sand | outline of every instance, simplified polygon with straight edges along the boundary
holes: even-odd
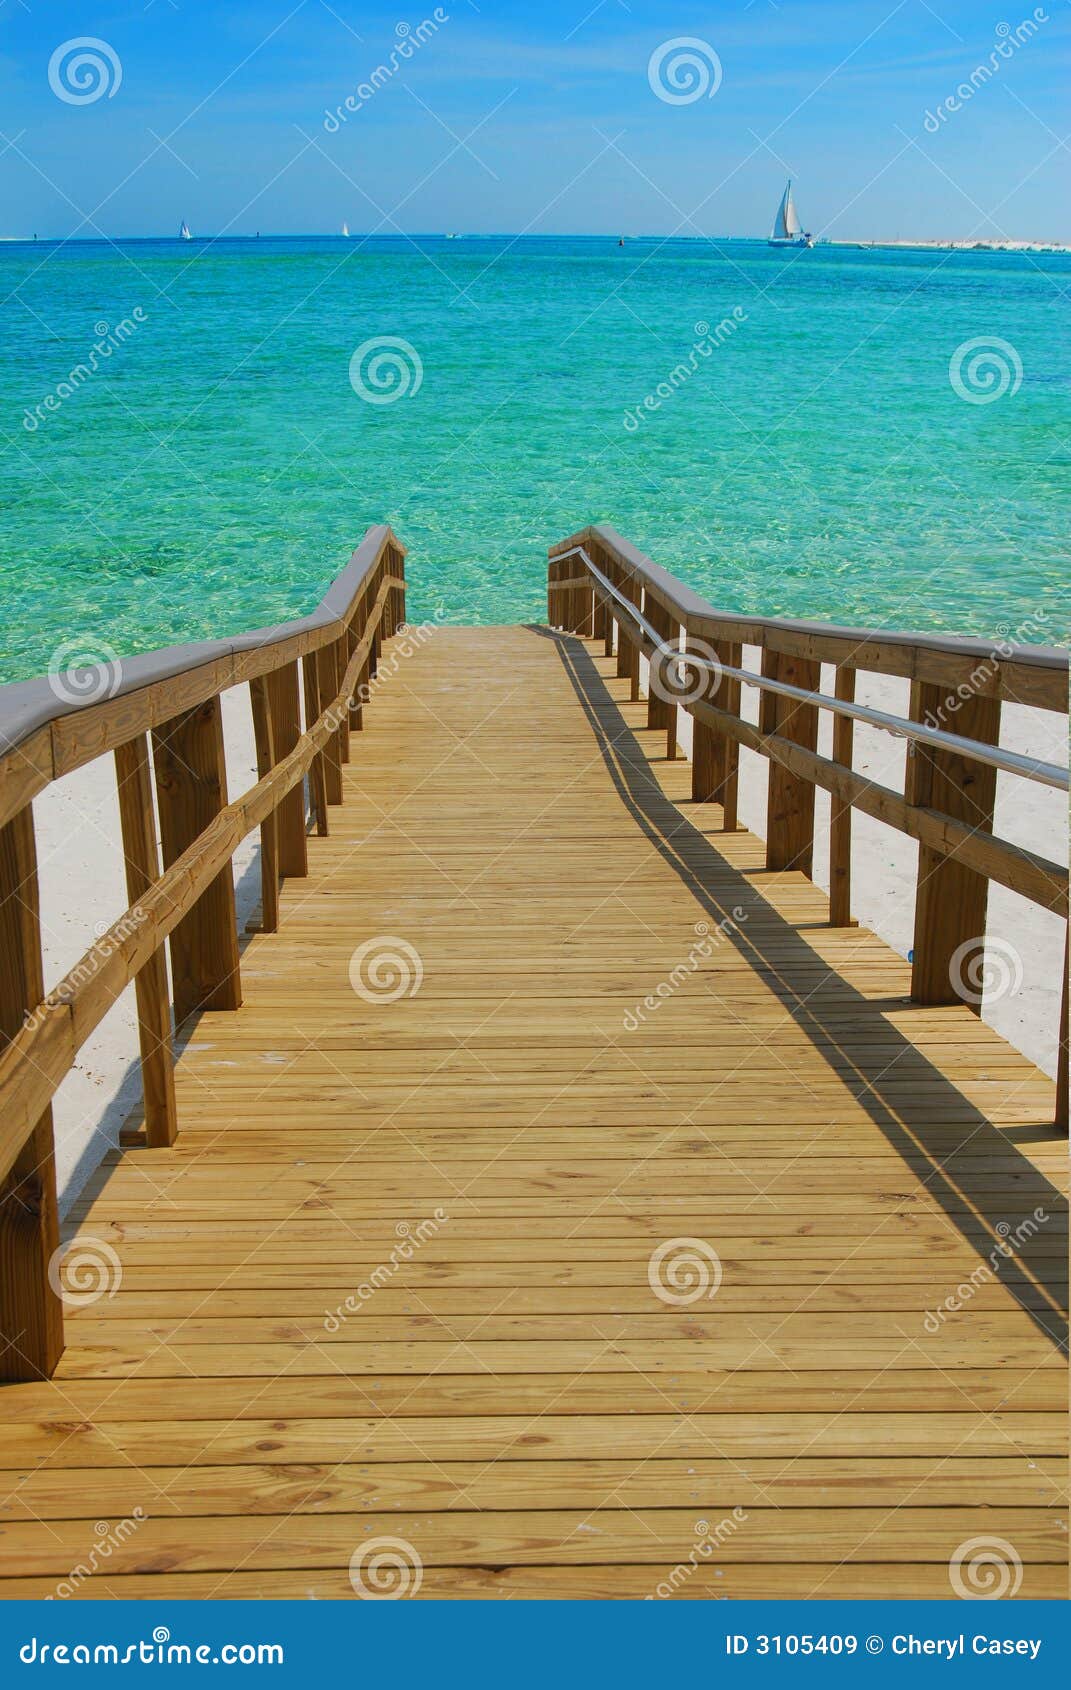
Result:
[[[35,800],[46,982],[53,986],[126,907],[113,761],[107,756],[53,784]],[[62,1207],[69,1206],[138,1101],[140,1082],[133,987],[118,1001],[84,1047],[54,1101],[57,1165]],[[1051,1075],[1055,1072],[1064,937],[1062,921],[1000,887],[990,891],[989,934],[1012,946],[1022,965],[1022,983],[1015,992],[995,991],[983,1003],[983,1018]],[[906,957],[912,941],[917,845],[892,829],[856,813],[853,837],[853,907],[858,919]],[[996,832],[1057,861],[1067,860],[1067,800],[1058,791],[1001,774],[998,783]],[[1008,705],[1003,713],[1002,744],[1056,763],[1067,760],[1062,720],[1048,713]],[[247,690],[242,687],[222,696],[230,797],[235,797],[255,782],[254,746]],[[855,768],[883,784],[902,789],[906,745],[886,734],[857,724]],[[765,760],[744,749],[741,754],[740,817],[758,835],[765,836]],[[234,865],[241,931],[259,903],[259,835],[253,835],[239,848]],[[859,676],[859,701],[900,715],[907,712],[908,684],[889,677]],[[829,798],[817,794],[815,879],[827,888]],[[758,693],[744,689],[744,715],[757,721]],[[830,753],[832,723],[823,716],[819,749]],[[745,647],[743,667],[758,669],[759,652]],[[681,743],[690,750],[690,718],[682,715]],[[832,671],[823,667],[822,690],[832,692]]]

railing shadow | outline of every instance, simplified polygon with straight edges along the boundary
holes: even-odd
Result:
[[[642,831],[711,919],[725,923],[725,940],[743,954],[891,1144],[917,1170],[920,1157],[926,1157],[925,1185],[963,1236],[1048,1338],[1067,1350],[1066,1288],[1058,1257],[1044,1252],[1046,1224],[1019,1242],[1011,1256],[1000,1252],[1004,1226],[1012,1230],[1038,1207],[1055,1220],[1066,1213],[1066,1199],[986,1116],[885,1017],[889,1002],[868,998],[838,975],[838,1020],[849,1004],[856,1029],[852,1042],[865,1044],[868,1022],[887,1049],[870,1071],[844,1047],[834,1023],[827,1022],[812,984],[816,955],[798,928],[783,919],[762,895],[761,885],[737,870],[667,796],[586,647],[578,637],[535,626],[532,631],[553,641],[620,797]],[[943,1093],[956,1104],[963,1139],[952,1153],[928,1135],[927,1125],[903,1118],[887,1077],[893,1073],[900,1091],[906,1081],[934,1089],[933,1121],[941,1121]],[[971,1191],[968,1162],[989,1154],[1002,1158],[1007,1184],[1004,1192]],[[762,912],[762,922],[734,923],[730,917],[734,906]],[[935,1304],[956,1287],[935,1288]],[[1012,1196],[1020,1182],[1029,1196]],[[1053,1129],[1053,1148],[1062,1141]]]

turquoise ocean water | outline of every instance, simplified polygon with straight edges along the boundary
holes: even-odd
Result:
[[[491,623],[544,617],[546,544],[594,519],[606,520],[726,609],[1059,643],[1067,637],[1066,568],[1071,457],[1071,350],[1066,319],[1071,257],[822,248],[787,254],[750,242],[432,237],[425,239],[285,239],[0,245],[0,491],[1,679],[40,673],[67,639],[126,652],[255,626],[311,609],[368,522],[390,520],[410,548],[410,614]],[[383,405],[360,397],[349,372],[356,348],[392,336],[406,395]],[[992,358],[968,350],[955,383],[949,365],[965,343],[997,340]]]

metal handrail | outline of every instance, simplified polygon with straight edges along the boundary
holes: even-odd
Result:
[[[1069,788],[1069,772],[1062,767],[884,712],[805,689],[683,651],[679,653],[681,661],[690,667],[704,669],[760,689],[826,709],[836,714],[863,722],[905,740],[950,751],[995,768],[1067,792]],[[615,600],[655,649],[673,655],[664,638],[621,591],[600,571],[582,545],[556,555],[555,562],[574,556],[580,557],[604,595]]]

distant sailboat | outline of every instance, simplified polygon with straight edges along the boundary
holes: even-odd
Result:
[[[192,235],[188,225],[184,219],[181,224],[180,233],[180,239],[187,241],[192,240]]]
[[[777,211],[769,243],[772,247],[786,246],[811,247],[815,244],[810,233],[803,231],[792,195],[792,184],[790,178]]]
[[[347,221],[343,221],[341,229],[341,234],[343,238],[349,238],[350,234]]]

